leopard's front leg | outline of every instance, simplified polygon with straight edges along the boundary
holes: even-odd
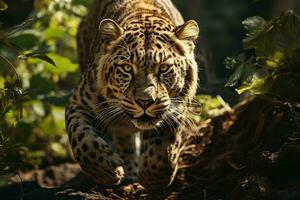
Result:
[[[126,127],[122,126],[124,127],[118,127],[119,131],[114,128],[110,131],[112,131],[112,137],[114,145],[116,148],[117,152],[120,156],[121,158],[124,162],[124,168],[126,176],[126,180],[131,182],[136,181],[138,172],[139,152],[140,148],[138,143],[140,143],[139,133],[137,132],[135,133],[131,131],[126,131]],[[129,127],[134,130],[134,127]]]
[[[120,183],[124,176],[123,162],[119,155],[112,151],[111,147],[107,143],[101,136],[106,134],[98,132],[103,129],[96,127],[97,122],[95,121],[96,115],[93,107],[95,107],[97,103],[97,96],[93,93],[95,89],[92,83],[87,82],[87,77],[84,77],[72,95],[66,108],[66,124],[71,147],[75,158],[79,163],[84,173],[92,178],[96,183],[104,185],[111,185]],[[88,76],[92,72],[87,72],[84,76]]]
[[[143,136],[143,152],[140,159],[139,166],[138,181],[148,190],[161,190],[169,185],[174,168],[173,158],[175,152],[172,152],[171,146],[174,145],[175,139],[175,135],[174,130],[168,129],[163,130],[159,130],[160,134],[158,136],[156,132],[150,133],[152,131],[146,131]]]

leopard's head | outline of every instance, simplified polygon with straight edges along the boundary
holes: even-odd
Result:
[[[194,54],[195,42],[198,36],[199,30],[197,23],[192,20],[187,22],[180,26],[175,26],[169,21],[154,17],[148,17],[146,20],[138,19],[121,26],[111,19],[106,19],[100,22],[99,29],[103,53],[96,58],[98,62],[98,85],[101,95],[105,97],[107,101],[118,102],[119,107],[136,127],[140,129],[152,129],[175,118],[181,115],[185,106],[192,100],[195,94],[197,86],[197,65],[195,61]]]

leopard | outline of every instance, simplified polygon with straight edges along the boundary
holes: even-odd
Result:
[[[75,159],[80,165],[83,173],[97,184],[105,186],[117,185],[127,180],[137,181],[148,190],[156,190],[169,185],[174,169],[178,152],[174,147],[178,146],[178,136],[184,134],[183,124],[187,124],[188,113],[194,99],[198,85],[198,67],[195,56],[196,43],[199,33],[199,27],[196,21],[192,20],[185,21],[180,13],[171,0],[96,0],[90,6],[86,15],[82,19],[78,27],[77,40],[78,58],[81,71],[81,76],[78,84],[73,91],[66,106],[65,113],[66,127],[72,152]]]

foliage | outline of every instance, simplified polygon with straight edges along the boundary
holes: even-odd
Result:
[[[48,0],[42,1],[35,1],[34,7],[35,15],[17,26],[6,28],[0,28],[0,144],[0,179],[3,181],[7,174],[21,168],[50,163],[54,156],[60,159],[64,159],[68,153],[67,150],[67,134],[65,133],[64,114],[64,106],[72,87],[79,78],[76,72],[78,68],[75,37],[78,23],[86,10],[85,6],[88,1],[80,0],[73,1],[69,0],[52,1]],[[5,1],[0,1],[1,10],[3,10],[5,5]]]
[[[239,86],[235,89],[238,93],[249,92],[253,94],[266,94],[284,99],[289,98],[299,98],[300,90],[300,36],[300,17],[292,11],[290,10],[283,13],[278,17],[269,21],[267,21],[260,17],[251,17],[242,22],[247,32],[246,37],[243,41],[244,47],[245,50],[254,49],[255,54],[247,57],[245,53],[235,57],[230,57],[225,60],[225,63],[228,69],[233,69],[235,70],[227,82],[226,86]]]
[[[200,113],[194,113],[193,118],[198,121],[203,121],[219,115],[227,111],[231,110],[231,109],[227,103],[223,100],[221,96],[217,95],[218,96],[214,97],[210,95],[197,95],[196,98],[197,102],[199,103],[201,108]]]
[[[0,0],[0,11],[2,11],[6,10],[8,6],[7,5],[3,0]]]

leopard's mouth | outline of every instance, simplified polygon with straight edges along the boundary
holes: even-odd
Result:
[[[147,130],[152,129],[156,127],[161,123],[162,119],[159,117],[151,117],[145,114],[140,117],[136,118],[132,118],[132,122],[138,129]]]

